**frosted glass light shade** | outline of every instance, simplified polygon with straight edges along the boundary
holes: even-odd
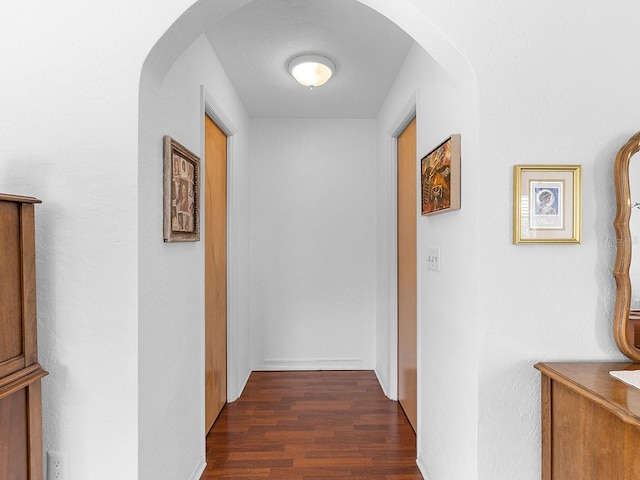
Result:
[[[289,62],[289,70],[291,74],[297,82],[304,86],[313,88],[323,85],[331,78],[335,71],[335,65],[332,61],[325,57],[316,55],[304,55],[296,57]]]

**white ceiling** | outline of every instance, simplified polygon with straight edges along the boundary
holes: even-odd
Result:
[[[413,42],[407,34],[383,16],[354,0],[255,0],[234,12],[209,28],[207,36],[251,117],[375,118],[375,117]],[[312,90],[301,86],[288,74],[287,66],[290,58],[305,53],[320,54],[328,57],[336,64],[337,72],[326,85]]]

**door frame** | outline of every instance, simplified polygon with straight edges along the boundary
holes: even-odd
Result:
[[[237,247],[237,219],[231,214],[234,210],[234,198],[236,193],[233,187],[234,182],[235,134],[239,131],[220,105],[210,94],[204,85],[200,85],[200,91],[201,107],[200,111],[201,139],[201,158],[205,158],[205,115],[211,118],[227,137],[227,255],[227,390],[226,394],[227,402],[232,402],[239,397],[239,390],[237,368],[238,363],[237,334],[234,328],[238,309],[237,304],[237,270],[239,264],[237,260],[239,253]],[[201,325],[200,364],[202,369],[201,382],[201,393],[202,405],[201,412],[202,438],[205,438],[207,432],[204,432],[205,418],[205,376],[204,372],[205,364],[205,332],[204,299],[203,295],[203,315]],[[200,178],[206,178],[205,174],[206,162],[201,162],[202,173]],[[200,199],[201,212],[204,212],[204,189]],[[204,213],[201,218],[201,232],[207,220]],[[205,273],[204,261],[201,273],[204,286]]]
[[[397,177],[398,167],[397,148],[398,138],[415,116],[418,127],[421,115],[420,101],[420,89],[416,89],[399,112],[387,131],[392,143],[390,154],[389,169],[387,177],[389,182],[388,186],[390,194],[388,239],[389,249],[389,276],[390,280],[388,286],[389,312],[389,329],[387,366],[389,378],[389,388],[388,397],[393,400],[398,401],[398,295],[397,286],[398,266],[397,257],[398,245],[397,236],[398,232],[397,203]],[[417,360],[417,423],[416,428],[417,452],[421,452],[419,429],[421,417],[420,408],[422,401],[421,362],[422,358],[421,349],[422,330],[421,323],[422,299],[421,292],[422,281],[421,268],[423,257],[420,247],[422,235],[419,221],[421,209],[420,193],[416,197],[418,215],[416,229],[416,275],[417,303],[416,307],[417,319]],[[421,193],[421,183],[420,166],[416,157],[416,192]],[[416,152],[420,151],[420,137],[417,129],[416,140]]]

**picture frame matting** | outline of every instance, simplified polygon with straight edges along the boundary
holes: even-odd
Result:
[[[581,243],[581,165],[514,165],[513,244],[577,244]]]

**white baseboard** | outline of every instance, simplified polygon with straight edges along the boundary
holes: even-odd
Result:
[[[235,401],[240,398],[244,389],[245,388],[251,374],[251,371],[249,371],[241,382],[239,386],[239,388],[235,397],[235,398],[230,399],[228,400],[230,403]]]
[[[260,363],[252,367],[252,371],[276,371],[299,370],[373,370],[375,366],[365,362],[361,359],[265,359]]]
[[[199,480],[201,477],[206,467],[206,462],[204,458],[200,458],[198,463],[194,469],[193,472],[189,478],[191,480]]]
[[[382,381],[376,369],[373,369],[379,384],[383,392],[386,397],[392,400],[397,400],[390,397],[386,384]]]
[[[419,456],[416,460],[416,463],[418,467],[423,478],[423,479],[428,480],[429,480],[429,478],[426,472],[426,467],[424,464],[424,463],[420,457]]]

